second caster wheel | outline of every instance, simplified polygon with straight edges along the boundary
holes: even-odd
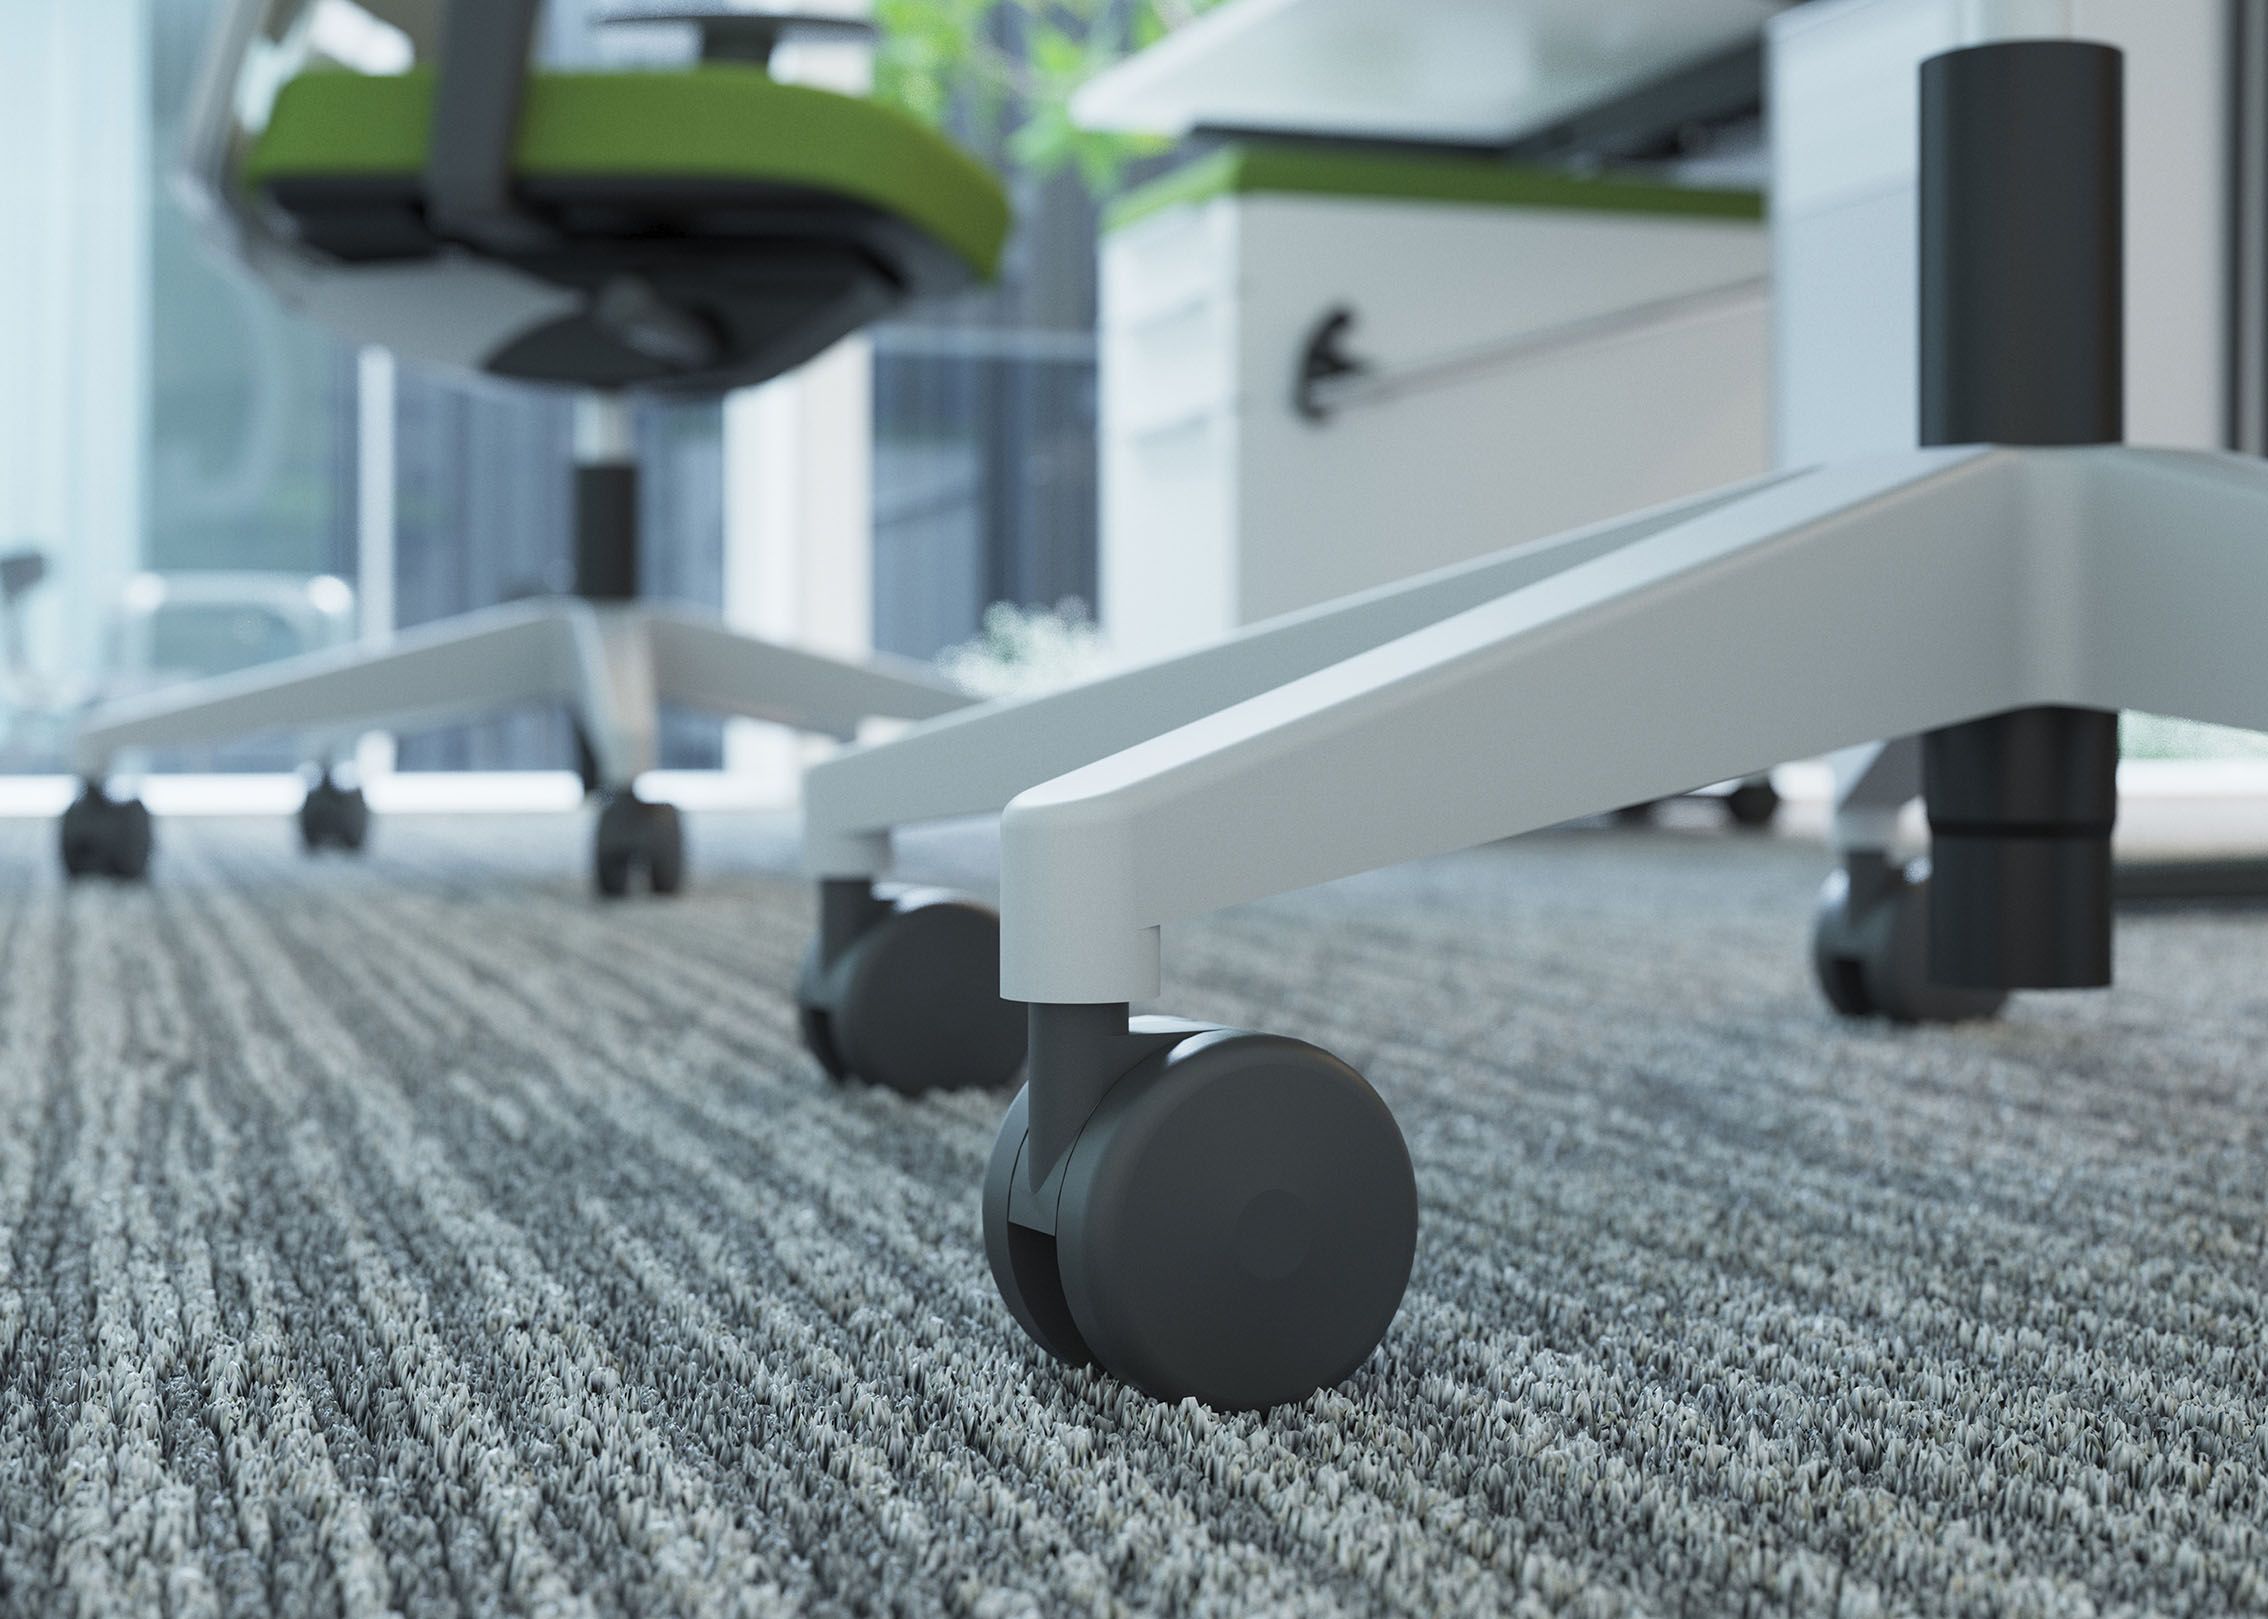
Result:
[[[146,807],[138,798],[112,798],[99,786],[89,784],[63,814],[59,830],[60,857],[68,877],[106,876],[123,881],[138,881],[146,876],[154,845],[152,820]]]
[[[350,854],[362,851],[367,843],[372,817],[361,789],[340,787],[327,773],[309,788],[298,813],[298,824],[303,846],[310,854],[333,848]]]
[[[1726,814],[1732,825],[1743,830],[1764,830],[1772,826],[1782,806],[1783,798],[1769,777],[1759,777],[1739,782],[1725,793],[1723,801]]]
[[[600,895],[612,898],[626,896],[642,874],[654,895],[674,895],[683,888],[686,862],[681,816],[674,805],[645,801],[626,789],[607,796],[599,815],[594,838],[594,882]]]
[[[815,942],[805,961],[796,999],[805,1044],[833,1078],[874,1083],[909,1096],[938,1091],[999,1088],[1013,1080],[1024,1064],[1028,1040],[1026,1008],[999,998],[999,916],[987,906],[941,891],[916,890],[874,900],[856,936],[831,963],[822,961],[822,946]]]
[[[1837,1013],[1850,1018],[1878,1017],[1907,1024],[1946,1023],[1989,1019],[1999,1014],[2007,1000],[2006,992],[1957,988],[1930,982],[1928,970],[1929,900],[1930,872],[1926,860],[1902,868],[1879,858],[1861,859],[1852,868],[1831,873],[1823,890],[1814,928],[1814,965],[1822,991]]]
[[[1190,1398],[1222,1411],[1257,1410],[1300,1401],[1349,1377],[1373,1355],[1398,1311],[1412,1269],[1418,1220],[1415,1180],[1405,1143],[1386,1105],[1356,1071],[1318,1048],[1279,1037],[1217,1029],[1198,1032],[1144,1058],[1110,1088],[1063,1164],[1052,1235],[1017,1221],[1012,1212],[1028,1146],[1028,1096],[1018,1096],[997,1142],[985,1191],[984,1225],[989,1265],[1012,1316],[1045,1351],[1071,1365],[1091,1362],[1167,1402]]]

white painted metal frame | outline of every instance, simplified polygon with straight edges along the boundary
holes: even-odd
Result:
[[[1477,569],[1467,579],[1477,604],[1073,769],[1017,796],[1003,818],[1003,993],[1031,1003],[1099,1004],[1149,999],[1158,991],[1160,926],[1244,901],[1482,842],[1797,758],[2033,705],[2127,708],[2268,729],[2268,464],[2238,455],[2103,447],[2065,450],[1945,449],[1800,474],[1702,503],[1635,536],[1610,530],[1560,552],[1563,568],[1502,566],[1492,600]],[[916,734],[915,749],[959,726],[1015,727],[997,708]],[[993,736],[977,770],[998,786],[1008,740]],[[1027,726],[1034,756],[1068,751],[1044,723]],[[1554,541],[1513,554],[1541,559]]]
[[[804,785],[806,869],[820,878],[881,877],[891,866],[890,834],[896,827],[953,817],[998,813],[1026,789],[1187,725],[1416,630],[1676,527],[1767,488],[1778,480],[1768,478],[1511,549],[1250,627],[1217,644],[1044,696],[1000,701],[960,712],[884,744],[844,753],[811,768]]]
[[[838,660],[738,634],[695,613],[646,605],[599,605],[565,597],[504,606],[376,640],[103,706],[80,729],[75,764],[87,779],[101,779],[122,750],[157,745],[196,745],[262,732],[296,733],[335,757],[361,733],[415,729],[527,703],[560,701],[571,709],[591,746],[604,786],[625,786],[656,765],[659,704],[666,702],[849,740],[869,718],[925,720],[967,705],[969,697],[934,672],[910,662]]]

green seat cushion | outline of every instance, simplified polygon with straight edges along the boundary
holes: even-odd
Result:
[[[994,274],[1011,219],[1006,196],[992,173],[930,127],[879,103],[778,81],[754,66],[720,64],[673,72],[541,73],[530,77],[520,125],[514,172],[524,181],[609,179],[738,183],[847,200],[901,218],[953,252],[980,278]],[[244,179],[254,189],[301,180],[415,176],[426,164],[435,89],[430,70],[384,77],[318,70],[283,86],[266,129],[247,156]]]
[[[1242,144],[1230,146],[1174,170],[1118,200],[1110,212],[1107,225],[1115,230],[1170,209],[1223,196],[1265,194],[1551,210],[1603,211],[1728,220],[1760,220],[1764,215],[1763,198],[1751,191],[1686,188],[1618,178],[1580,176],[1479,157]]]

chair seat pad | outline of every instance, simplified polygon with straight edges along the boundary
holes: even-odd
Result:
[[[538,73],[529,78],[515,158],[515,184],[537,192],[568,186],[587,194],[613,182],[631,191],[694,187],[711,198],[742,191],[749,206],[847,205],[894,219],[948,251],[969,280],[993,275],[1011,221],[1007,200],[996,177],[945,137],[907,115],[876,102],[778,81],[754,66],[715,64],[672,72]],[[281,88],[266,128],[245,159],[244,180],[254,191],[289,192],[297,182],[408,181],[426,167],[435,89],[433,74],[422,70],[383,78],[329,70],[305,73]]]

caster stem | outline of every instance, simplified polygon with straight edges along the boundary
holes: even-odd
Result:
[[[1124,1049],[1130,1033],[1130,1007],[1126,1002],[1091,1005],[1032,1005],[1029,1009],[1030,1046],[1031,1132],[1024,1180],[1035,1192],[1057,1169],[1110,1086],[1133,1065]]]
[[[1060,1172],[1064,1160],[1112,1087],[1144,1060],[1218,1026],[1165,1017],[1132,1018],[1128,1003],[1034,1004],[1029,1007],[1030,1045],[1030,1139],[1022,1190],[1035,1194]],[[1036,1229],[1052,1229],[1051,1199],[1035,1199],[1034,1216],[1049,1221]],[[1025,1211],[1019,1201],[1012,1213],[1020,1218]]]
[[[894,910],[893,902],[877,894],[874,883],[868,878],[826,878],[819,881],[818,966],[822,972],[832,968],[855,943]]]
[[[1903,880],[1904,868],[1887,850],[1855,849],[1844,852],[1842,863],[1847,882],[1848,903],[1853,913],[1866,911],[1892,896]]]

